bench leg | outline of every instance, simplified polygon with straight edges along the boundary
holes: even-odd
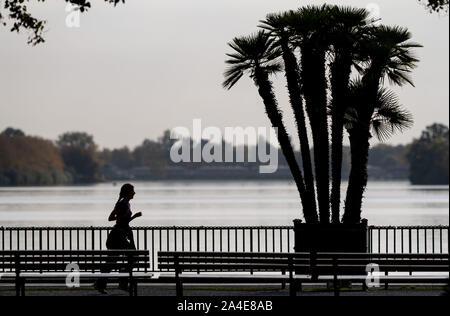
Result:
[[[131,278],[129,281],[129,295],[130,297],[134,296],[134,286],[133,281]]]
[[[176,284],[176,296],[179,297],[183,297],[183,286],[181,281],[177,281]]]
[[[338,285],[335,285],[334,288],[334,296],[339,297],[340,295],[340,289]]]
[[[389,284],[387,280],[386,279],[385,285],[385,289],[387,292],[389,285],[387,284]],[[389,274],[389,272],[385,272],[385,275],[388,276]]]
[[[340,296],[340,286],[339,282],[337,278],[337,276],[335,276],[334,279],[333,283],[334,287],[334,296]]]
[[[24,280],[21,278],[17,278],[16,281],[15,288],[16,292],[16,296],[25,296],[25,280]]]
[[[290,297],[295,297],[297,294],[297,287],[295,281],[291,281],[289,287]]]

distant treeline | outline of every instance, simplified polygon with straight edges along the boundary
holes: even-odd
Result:
[[[111,150],[107,149],[99,150],[92,136],[82,132],[72,132],[61,135],[57,141],[49,141],[38,137],[28,136],[20,130],[8,128],[0,134],[0,186],[40,185],[57,185],[100,182],[105,181],[150,180],[202,180],[211,179],[215,180],[260,179],[290,179],[292,176],[281,152],[278,153],[279,164],[278,171],[273,174],[259,174],[261,162],[248,162],[249,147],[244,147],[244,158],[242,162],[224,163],[173,163],[170,158],[170,151],[175,141],[170,138],[170,132],[166,131],[157,141],[147,139],[140,145],[133,149],[126,147]],[[443,125],[435,124],[426,129],[421,136],[408,145],[393,146],[382,144],[371,148],[369,164],[369,177],[376,180],[409,180],[414,184],[448,184],[449,146],[449,128]],[[349,149],[347,147],[344,151],[343,178],[347,177],[350,169]],[[191,142],[191,152],[195,145]],[[236,146],[233,150],[236,158]],[[266,143],[268,152],[270,144]]]

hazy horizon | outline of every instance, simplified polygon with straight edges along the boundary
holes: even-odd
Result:
[[[45,36],[47,42],[36,47],[26,45],[26,34],[17,35],[0,26],[0,40],[3,44],[0,53],[0,80],[2,100],[0,107],[0,131],[9,126],[22,129],[28,134],[55,140],[59,134],[69,131],[82,131],[94,135],[96,143],[105,148],[136,147],[145,139],[157,139],[166,129],[181,126],[191,129],[193,119],[201,118],[204,126],[229,127],[248,127],[270,126],[257,90],[250,79],[246,78],[230,91],[226,91],[221,87],[228,43],[233,37],[248,34],[256,30],[259,21],[268,13],[292,9],[309,4],[320,4],[326,1],[260,0],[232,1],[217,1],[197,0],[188,2],[179,0],[163,1],[146,1],[126,0],[126,4],[119,4],[116,8],[101,1],[92,1],[93,8],[81,16],[81,28],[67,28],[65,23],[66,16],[64,0],[30,5],[30,11],[48,21]],[[415,52],[421,61],[413,76],[416,87],[394,88],[402,104],[412,112],[415,122],[413,128],[393,137],[388,144],[405,144],[417,137],[426,126],[436,122],[449,125],[449,19],[447,15],[431,14],[416,1],[406,0],[393,1],[382,0],[375,2],[381,8],[382,23],[408,27],[413,35],[413,40],[425,46]],[[286,114],[286,122],[292,135],[296,135],[285,86],[284,75],[280,74],[275,81],[279,103]],[[365,8],[371,1],[346,0],[326,2]]]

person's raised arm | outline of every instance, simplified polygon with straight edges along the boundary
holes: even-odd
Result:
[[[135,214],[131,217],[130,222],[133,220],[142,216],[142,212],[139,212]]]
[[[115,207],[113,211],[111,213],[108,219],[110,222],[118,220],[117,219],[117,207]]]

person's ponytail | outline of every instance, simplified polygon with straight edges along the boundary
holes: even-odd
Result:
[[[120,193],[119,198],[116,203],[117,206],[119,203],[123,198],[121,194]]]
[[[128,194],[135,189],[134,188],[131,184],[124,184],[121,188],[119,196],[119,198],[116,203],[116,207],[122,199]]]

